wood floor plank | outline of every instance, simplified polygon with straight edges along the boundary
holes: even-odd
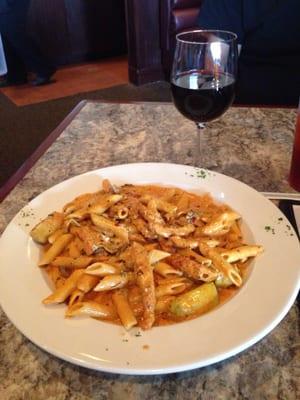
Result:
[[[60,68],[53,77],[54,82],[48,85],[37,87],[33,87],[29,85],[15,86],[0,89],[3,94],[9,98],[12,102],[18,106],[23,106],[56,99],[73,95],[111,87],[117,85],[126,84],[129,82],[128,77],[128,64],[127,57],[124,56],[111,59],[107,59],[99,61]]]

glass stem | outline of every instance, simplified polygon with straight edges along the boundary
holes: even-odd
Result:
[[[205,124],[203,123],[197,123],[196,121],[197,133],[197,139],[195,157],[195,166],[199,168],[202,167],[202,153],[201,138],[203,134],[203,129],[205,128]]]

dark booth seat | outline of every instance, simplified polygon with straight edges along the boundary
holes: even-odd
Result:
[[[197,23],[202,2],[202,0],[169,0],[161,2],[161,14],[160,27],[162,59],[162,64],[165,75],[168,80],[173,58],[175,46],[175,40],[176,34],[191,28],[197,28]]]

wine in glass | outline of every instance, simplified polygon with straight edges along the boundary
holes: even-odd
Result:
[[[203,123],[213,120],[219,117],[227,110],[234,100],[235,85],[237,70],[237,46],[236,42],[237,36],[231,32],[216,30],[194,30],[177,34],[176,39],[176,45],[171,77],[171,88],[173,101],[177,109],[181,113],[187,118],[196,122],[198,130],[197,141],[197,150],[195,164],[199,166],[201,159],[201,135],[200,130],[204,127]]]

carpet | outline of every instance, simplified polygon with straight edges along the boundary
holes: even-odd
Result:
[[[120,85],[104,89],[86,93],[82,93],[71,96],[22,107],[18,107],[5,96],[0,93],[0,188],[21,167],[24,162],[36,149],[51,132],[81,100],[87,99],[96,100],[107,100],[124,102],[131,101],[171,101],[169,84],[165,82],[157,82],[137,87],[130,84]]]

